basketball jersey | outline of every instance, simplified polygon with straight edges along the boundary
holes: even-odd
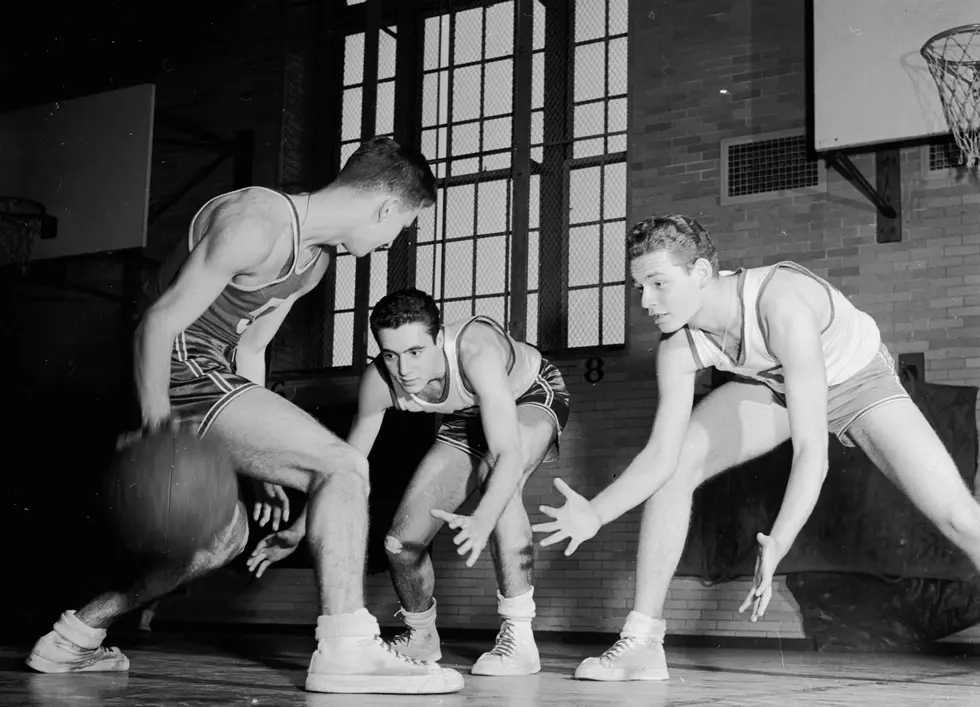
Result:
[[[256,286],[243,286],[230,282],[199,318],[177,337],[174,344],[174,357],[180,361],[197,358],[211,358],[218,356],[233,363],[238,344],[242,336],[256,320],[272,312],[294,294],[308,286],[318,274],[315,266],[322,252],[319,248],[309,262],[301,265],[300,227],[298,214],[292,201],[285,195],[272,189],[267,189],[283,198],[289,206],[292,214],[291,224],[292,238],[291,256],[275,279],[268,283]],[[188,253],[198,244],[199,238],[195,237],[194,224],[207,207],[225,194],[213,198],[198,210],[190,224],[187,241]]]
[[[844,382],[867,365],[880,350],[880,330],[872,317],[856,308],[840,291],[802,266],[795,263],[786,261],[765,267],[736,271],[738,299],[742,310],[742,327],[740,348],[737,362],[722,350],[720,344],[700,330],[686,326],[686,334],[698,368],[711,367],[763,382],[778,392],[785,393],[784,377],[782,366],[771,350],[759,305],[759,301],[777,268],[785,268],[812,278],[824,286],[830,301],[830,321],[820,334],[828,386]]]
[[[443,350],[446,363],[446,377],[444,383],[442,399],[436,402],[429,402],[404,390],[395,378],[389,375],[382,361],[378,361],[379,370],[391,389],[396,409],[412,412],[474,414],[479,403],[477,395],[469,386],[461,370],[458,342],[466,328],[475,322],[479,322],[492,328],[508,342],[510,353],[507,367],[509,389],[515,400],[529,388],[538,375],[541,359],[540,352],[533,347],[516,341],[510,337],[500,324],[487,316],[478,315],[443,327]]]

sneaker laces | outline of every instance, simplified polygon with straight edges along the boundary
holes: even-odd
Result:
[[[414,637],[415,633],[418,630],[410,627],[405,631],[396,635],[391,639],[390,644],[393,646],[403,647],[409,645]]]
[[[643,640],[633,636],[621,638],[611,647],[600,656],[600,660],[613,660],[617,658],[627,651],[633,649]]]
[[[391,643],[387,642],[379,635],[375,637],[375,641],[381,645],[387,652],[399,659],[414,665],[425,666],[430,665],[427,662],[409,657],[398,652],[392,645],[402,634],[393,639]]]
[[[509,621],[505,621],[497,635],[495,644],[489,653],[496,656],[505,657],[512,656],[516,654],[518,646],[517,638],[513,624]]]

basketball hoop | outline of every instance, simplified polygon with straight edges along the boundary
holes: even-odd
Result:
[[[12,264],[18,265],[22,272],[26,270],[31,257],[34,241],[40,235],[46,211],[42,205],[33,201],[16,197],[8,197],[0,196],[0,267]]]
[[[938,87],[945,116],[956,143],[965,157],[967,168],[980,167],[980,23],[952,28],[940,33],[927,40],[920,50]]]

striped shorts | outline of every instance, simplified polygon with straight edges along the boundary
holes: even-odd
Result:
[[[556,461],[559,457],[559,443],[561,434],[568,421],[570,409],[570,397],[560,371],[549,361],[541,359],[538,375],[532,383],[515,401],[518,408],[522,406],[534,406],[546,411],[553,420],[556,432],[554,440],[543,461],[546,463]],[[436,436],[436,441],[459,449],[479,459],[483,459],[489,450],[483,429],[479,405],[456,413],[445,414]]]
[[[169,392],[171,405],[174,414],[180,421],[197,423],[197,433],[202,436],[206,434],[217,417],[232,401],[250,389],[260,387],[253,382],[235,373],[235,349],[215,341],[183,332],[175,340],[171,358],[171,372]]]

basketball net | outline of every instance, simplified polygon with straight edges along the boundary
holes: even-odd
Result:
[[[921,52],[937,85],[946,119],[957,145],[965,157],[967,168],[980,167],[980,23],[949,29],[930,38],[923,46]]]
[[[39,204],[18,198],[0,197],[0,267],[16,264],[22,272],[26,270],[31,258],[34,241],[40,235],[44,210]]]

